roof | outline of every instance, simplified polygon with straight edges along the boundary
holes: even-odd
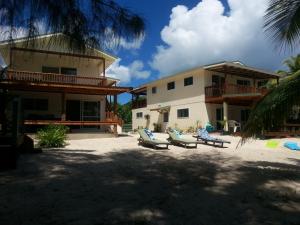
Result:
[[[220,62],[222,63],[213,64],[204,66],[203,68],[210,71],[232,74],[233,75],[238,75],[244,77],[250,78],[265,79],[275,79],[281,77],[278,74],[260,69],[252,67],[247,66],[239,63],[233,62]]]
[[[13,40],[14,43],[18,43],[23,42],[30,40],[42,39],[45,38],[59,36],[66,36],[65,34],[61,33],[50,33],[52,34],[47,34],[39,35],[29,38],[25,37],[15,38]],[[99,53],[104,55],[114,61],[115,59],[116,61],[117,57],[107,53],[101,50],[96,48],[92,48],[87,46],[87,47],[96,51]],[[11,42],[10,40],[3,40],[1,41],[0,42],[0,46],[8,45],[12,43]]]
[[[165,76],[162,78],[152,81],[146,83],[137,88],[133,89],[132,92],[135,92],[135,90],[139,91],[139,89],[144,88],[148,85],[155,83],[155,82],[164,80],[179,76],[183,74],[184,73],[188,73],[201,69],[218,72],[241,76],[249,78],[266,79],[275,79],[280,78],[280,75],[276,74],[276,73],[256,68],[247,66],[241,62],[240,61],[236,61],[232,62],[222,61],[223,62],[219,62],[196,67],[191,69],[186,70],[173,74],[174,75]]]

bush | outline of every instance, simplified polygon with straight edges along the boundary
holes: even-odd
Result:
[[[69,129],[68,127],[61,125],[49,125],[37,132],[37,137],[39,146],[44,147],[50,148],[53,147],[62,147],[66,145],[65,141],[67,137],[67,133]]]

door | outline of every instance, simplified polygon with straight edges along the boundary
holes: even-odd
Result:
[[[84,121],[99,121],[100,119],[100,102],[98,101],[82,101],[81,104],[81,120]],[[95,128],[95,126],[91,127],[87,126],[82,126],[82,128]]]
[[[80,101],[78,100],[67,100],[66,103],[66,120],[69,121],[80,121],[81,117],[81,112]],[[72,128],[73,128],[77,129],[81,127],[79,126],[72,126]]]
[[[224,115],[223,108],[217,108],[216,111],[216,116],[217,126],[217,130],[222,130],[223,128],[223,123],[219,122],[224,120]]]
[[[223,94],[222,91],[223,88],[225,83],[225,78],[217,75],[212,75],[212,86],[214,87],[213,90],[213,96],[221,96]]]

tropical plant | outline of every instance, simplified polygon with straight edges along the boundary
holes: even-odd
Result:
[[[68,127],[61,125],[49,125],[45,127],[37,132],[38,145],[42,147],[50,148],[55,147],[61,147],[65,146],[66,143],[65,142],[67,137],[67,133],[69,129]]]
[[[266,31],[270,34],[275,41],[281,45],[286,45],[292,48],[299,44],[300,38],[299,32],[300,30],[300,0],[270,0],[269,6],[267,9],[265,16],[265,27]]]
[[[296,55],[298,56],[293,56],[288,59],[287,59],[283,62],[288,69],[288,71],[284,70],[280,70],[276,72],[284,77],[291,75],[299,71],[300,69],[300,54]]]
[[[8,1],[0,1],[0,23],[2,35],[13,41],[14,38],[21,35],[28,39],[34,39],[38,34],[61,33],[65,34],[69,41],[69,47],[74,50],[84,50],[86,46],[103,49],[108,40],[117,44],[122,40],[129,40],[142,37],[144,33],[145,25],[141,17],[127,9],[122,7],[112,0],[22,0],[12,0]],[[49,43],[63,44],[60,39],[54,35]]]
[[[259,137],[264,130],[271,130],[279,128],[283,125],[286,118],[288,118],[291,112],[294,105],[300,105],[300,70],[292,75],[281,81],[278,86],[270,90],[270,92],[255,105],[251,112],[248,120],[242,132],[243,141],[251,137]]]
[[[279,74],[290,75],[286,78],[281,80],[280,84],[277,86],[272,88],[268,94],[257,103],[251,112],[248,120],[242,131],[243,143],[247,138],[254,137],[258,137],[265,130],[271,130],[282,126],[285,120],[291,112],[294,105],[300,105],[300,86],[299,55],[285,61],[285,63],[290,70],[286,72],[280,71]],[[274,40],[282,46],[289,46],[292,48],[298,45],[300,40],[300,0],[270,0],[270,3],[265,15],[265,30],[272,36]]]

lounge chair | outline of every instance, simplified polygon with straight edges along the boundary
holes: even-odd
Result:
[[[226,143],[230,144],[231,142],[216,138],[209,135],[207,130],[204,128],[200,129],[198,129],[197,135],[192,136],[194,137],[198,140],[197,141],[201,140],[202,141],[206,144],[209,144],[211,142],[215,147],[217,143],[219,145],[221,146],[219,147],[223,147],[224,143]]]
[[[173,144],[183,146],[186,148],[191,146],[197,148],[197,144],[200,142],[194,140],[181,137],[180,133],[176,130],[172,130],[174,129],[167,131],[169,135],[169,136],[168,140]]]
[[[153,147],[154,149],[158,149],[161,145],[165,145],[167,150],[170,143],[167,141],[156,139],[153,135],[151,131],[144,129],[139,129],[138,132],[140,136],[138,139],[139,144],[142,145],[147,145]]]

